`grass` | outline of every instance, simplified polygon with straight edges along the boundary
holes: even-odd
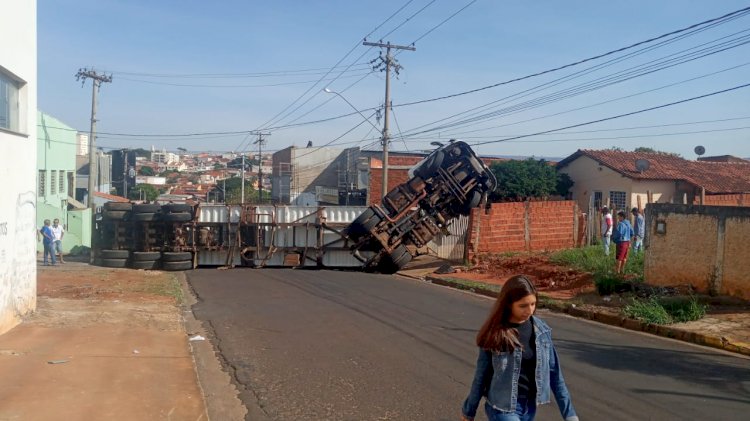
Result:
[[[556,252],[550,255],[550,261],[556,264],[568,266],[580,271],[589,272],[593,274],[598,290],[601,283],[604,291],[612,291],[604,293],[600,292],[600,294],[604,295],[613,293],[618,285],[622,283],[622,278],[626,276],[629,280],[639,282],[643,280],[643,259],[644,253],[631,253],[628,257],[622,276],[615,274],[614,246],[610,247],[610,256],[604,254],[603,246],[590,246],[588,247],[569,249]]]
[[[707,306],[699,303],[695,297],[680,297],[670,299],[653,297],[643,300],[635,300],[623,309],[623,314],[629,317],[653,324],[667,324],[691,321],[701,319],[705,314]]]
[[[172,274],[166,273],[149,281],[149,283],[144,287],[143,292],[155,295],[172,297],[178,305],[182,304],[184,301],[184,297],[181,285],[179,279]]]

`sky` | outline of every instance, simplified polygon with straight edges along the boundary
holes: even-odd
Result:
[[[75,75],[82,68],[113,76],[98,92],[97,145],[103,148],[148,148],[220,152],[256,150],[257,132],[267,133],[264,152],[305,145],[380,149],[386,74],[373,68],[384,49],[362,45],[363,40],[415,47],[415,51],[391,50],[401,69],[389,79],[392,111],[389,115],[390,149],[398,151],[432,150],[431,141],[465,140],[481,155],[563,158],[581,149],[648,147],[694,159],[696,145],[704,146],[707,155],[750,156],[750,85],[750,47],[750,10],[686,30],[690,26],[749,7],[746,1],[675,0],[614,2],[595,1],[443,0],[289,0],[285,1],[199,0],[38,0],[38,108],[77,130],[89,132],[91,105],[91,80],[77,81]]]

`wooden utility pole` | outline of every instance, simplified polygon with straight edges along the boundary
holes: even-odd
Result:
[[[386,48],[386,53],[385,58],[380,57],[381,62],[375,69],[379,68],[385,71],[386,75],[384,117],[384,123],[382,135],[383,159],[382,197],[384,198],[388,191],[388,154],[389,132],[390,96],[390,71],[392,66],[398,74],[401,67],[391,55],[391,49],[415,51],[415,47],[411,46],[402,46],[391,44],[390,42],[384,43],[374,43],[365,41],[362,45]]]
[[[92,87],[92,100],[89,145],[89,169],[88,192],[88,197],[87,206],[91,209],[92,217],[95,212],[94,195],[96,188],[96,177],[98,176],[95,144],[96,128],[97,94],[102,82],[112,83],[112,75],[99,74],[94,70],[90,70],[83,68],[78,71],[76,75],[76,80],[81,80],[83,86],[87,78],[91,78],[93,82]]]

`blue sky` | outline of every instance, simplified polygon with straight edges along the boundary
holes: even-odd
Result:
[[[269,130],[268,151],[294,145],[378,147],[376,131],[340,97],[323,92],[324,86],[340,93],[381,128],[373,113],[384,103],[385,74],[371,71],[368,62],[378,57],[379,49],[360,45],[364,37],[406,46],[415,42],[416,51],[401,51],[395,56],[404,69],[391,81],[391,98],[394,108],[390,121],[393,150],[427,150],[431,141],[456,138],[471,142],[492,142],[474,146],[480,154],[564,157],[580,149],[651,147],[693,158],[695,145],[704,145],[708,155],[750,156],[750,87],[652,111],[562,131],[499,142],[494,141],[548,131],[666,104],[750,83],[750,35],[750,14],[723,23],[646,51],[636,48],[555,72],[473,93],[414,105],[399,105],[468,91],[572,63],[750,6],[742,1],[560,1],[440,0],[320,1],[78,0],[38,0],[38,56],[39,108],[79,130],[89,131],[91,82],[82,87],[73,77],[81,66],[113,74],[113,82],[101,87],[98,116],[98,146],[234,151],[252,147],[245,134],[174,136],[166,135]],[[314,124],[295,125],[355,113],[350,116]],[[592,68],[614,58],[606,67]]]

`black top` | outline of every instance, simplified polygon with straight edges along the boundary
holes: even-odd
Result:
[[[522,355],[521,370],[519,375],[518,392],[519,399],[524,399],[536,402],[536,387],[535,378],[536,358],[535,335],[531,318],[521,324],[510,324],[517,329],[519,336],[519,341],[523,350]]]

